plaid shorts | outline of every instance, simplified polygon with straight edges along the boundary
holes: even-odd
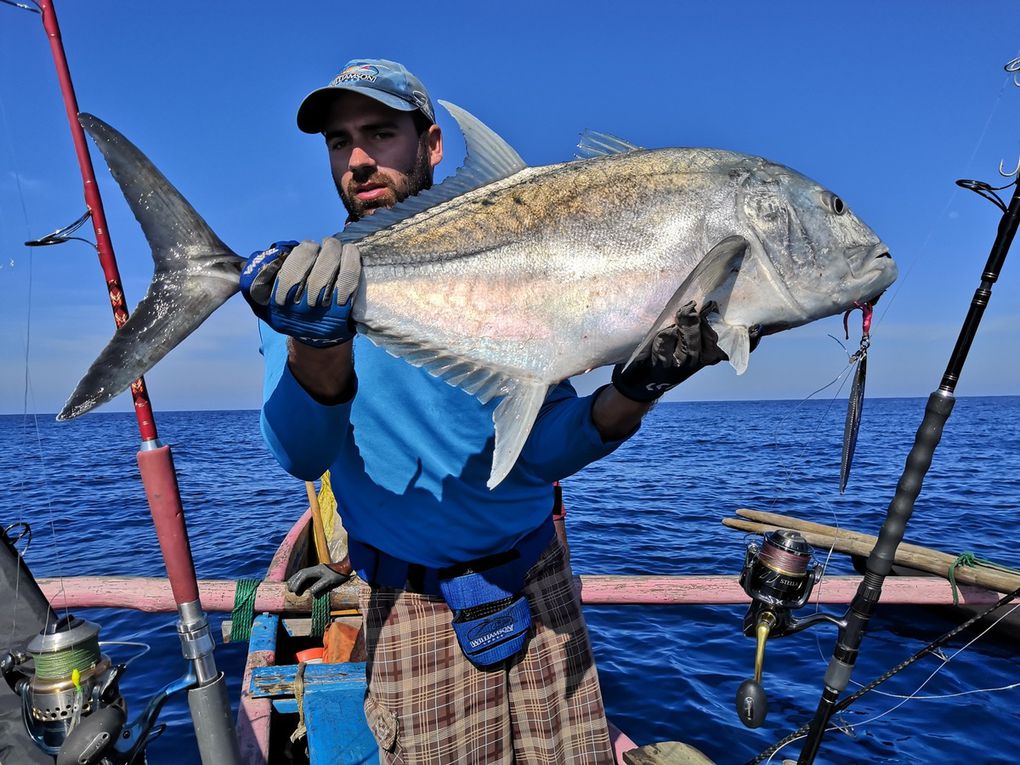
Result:
[[[533,615],[532,630],[524,652],[507,663],[482,670],[464,658],[450,624],[452,613],[441,598],[389,588],[361,588],[361,602],[368,654],[368,688],[365,701],[365,717],[380,746],[380,762],[392,765],[496,765],[514,763],[522,765],[611,765],[614,761],[595,665],[579,602],[561,544],[555,538],[527,575],[524,589]]]

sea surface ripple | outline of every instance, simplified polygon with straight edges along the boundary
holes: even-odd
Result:
[[[738,574],[746,537],[720,524],[740,506],[779,512],[872,534],[877,533],[923,414],[924,399],[868,399],[853,473],[846,495],[837,493],[843,402],[791,401],[660,404],[636,435],[614,454],[563,482],[575,573],[652,574]],[[769,643],[763,677],[771,708],[765,726],[752,732],[738,722],[734,709],[736,688],[753,673],[754,645],[739,632],[743,607],[614,607],[586,609],[610,718],[640,744],[676,739],[691,742],[720,764],[744,762],[812,717],[834,639],[834,628],[820,627]],[[0,416],[0,524],[30,521],[35,535],[26,559],[37,576],[165,575],[136,464],[137,433],[132,415],[98,413],[64,425],[44,416]],[[994,631],[958,655],[925,684],[918,697],[901,705],[943,662],[928,656],[881,687],[858,702],[834,720],[843,730],[827,734],[818,763],[1013,763],[1020,734],[1020,688],[973,693],[1020,683],[1015,642],[993,639]],[[261,577],[280,540],[306,505],[303,485],[280,470],[263,445],[255,411],[165,413],[158,416],[161,439],[173,448],[199,578]],[[1015,526],[1020,506],[1020,397],[960,398],[949,421],[907,530],[907,540],[954,553],[968,551],[1016,569],[1020,564]],[[184,671],[172,615],[98,608],[81,614],[102,624],[102,639],[147,642],[153,650],[131,664],[121,687],[135,713],[157,690]],[[866,683],[955,625],[953,617],[930,609],[880,607],[864,640],[853,680]],[[160,717],[169,728],[149,749],[149,763],[199,763],[185,698],[173,698]],[[236,706],[246,646],[217,646],[217,663],[229,676]],[[827,569],[834,574],[853,573],[847,559],[835,553]],[[974,633],[966,633],[944,649],[951,657]],[[128,658],[136,649],[111,646],[115,658]],[[797,757],[796,743],[775,757]],[[216,636],[225,614],[211,617]]]

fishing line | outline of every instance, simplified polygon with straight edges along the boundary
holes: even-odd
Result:
[[[151,646],[146,643],[135,641],[99,641],[100,648],[104,648],[107,646],[132,646],[141,648],[142,650],[121,663],[126,667],[136,660],[147,654],[151,650]]]
[[[1020,602],[1007,611],[971,640],[955,652],[947,656],[942,656],[940,666],[929,675],[914,692],[908,695],[896,694],[873,689],[871,692],[881,696],[892,698],[901,699],[901,703],[882,713],[880,717],[892,711],[910,699],[925,701],[944,699],[984,692],[991,692],[1011,689],[1020,686],[1020,682],[998,688],[972,689],[956,693],[925,696],[916,695],[924,686],[932,678],[954,658],[984,636],[1002,621],[1020,608]],[[865,688],[864,684],[851,680],[856,685],[860,688]],[[871,720],[856,724],[862,725]]]
[[[1002,615],[986,628],[956,651],[943,660],[938,667],[931,672],[911,695],[904,697],[900,697],[901,701],[890,708],[864,721],[846,726],[851,729],[869,724],[893,712],[912,699],[919,698],[915,695],[921,690],[958,655],[967,649],[991,630],[1001,621],[1020,607],[1020,602],[1011,609]],[[921,697],[921,700],[933,700],[939,697]]]
[[[899,664],[861,688],[834,706],[833,713],[838,715],[860,698],[896,674],[902,671],[925,656],[931,654],[954,637],[982,619],[1001,609],[1020,596],[1020,587],[1001,598],[993,605],[968,619],[930,643]],[[811,727],[811,723],[806,723],[796,730],[750,760],[747,765],[755,765],[767,757],[770,762],[774,754],[792,742],[802,739]],[[999,618],[961,649],[966,648],[990,630],[1009,613],[1013,612],[1020,604],[1018,604],[1006,614]],[[838,726],[826,728],[826,732],[845,729]],[[958,651],[942,662],[944,666]],[[941,665],[928,679],[942,669]],[[923,688],[923,683],[917,690]]]
[[[26,442],[28,437],[29,401],[31,391],[30,356],[32,329],[32,309],[34,278],[34,259],[30,250],[27,260],[27,283],[25,291],[26,306],[23,396],[22,429]],[[4,99],[0,95],[0,119],[3,123],[4,134],[8,136],[8,144],[18,196],[24,220],[26,235],[26,241],[31,238],[31,229],[19,165],[7,115]],[[64,589],[63,556],[57,532],[52,502],[47,492],[46,499],[47,516],[53,540],[54,555],[56,562],[56,571],[62,593]],[[48,475],[37,414],[32,410],[31,420],[34,430],[40,465],[44,475]],[[20,565],[15,580],[15,600],[20,594]],[[20,504],[21,514],[20,522],[24,523],[25,504]],[[65,617],[69,616],[69,609],[65,597],[63,610]],[[12,619],[11,643],[15,634],[16,620]],[[24,493],[26,482],[22,476],[21,487]]]
[[[897,280],[895,287],[889,295],[888,301],[883,301],[882,312],[877,316],[873,326],[873,332],[883,320],[895,302],[901,290],[908,280],[914,268],[925,253],[936,229],[943,223],[955,201],[960,189],[954,184],[945,206],[935,222],[931,224],[920,248],[909,262],[901,278]],[[992,123],[1002,101],[1006,89],[1013,84],[1015,75],[1007,73],[1003,80],[998,93],[993,103],[989,114],[972,150],[963,171],[963,175],[971,175],[970,170]]]

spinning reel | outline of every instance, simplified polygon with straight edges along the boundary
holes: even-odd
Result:
[[[127,723],[127,706],[117,686],[127,664],[115,664],[101,651],[99,639],[100,625],[69,615],[46,627],[29,641],[25,651],[8,651],[0,656],[0,674],[22,701],[22,718],[27,733],[42,751],[56,758],[57,765],[129,765],[142,761],[145,746],[163,732],[165,726],[156,724],[157,715],[170,694],[194,686],[194,676],[190,674],[168,685],[156,694],[136,720]]]
[[[765,647],[768,638],[790,635],[821,622],[829,622],[840,626],[844,623],[826,614],[816,613],[802,619],[793,618],[792,612],[801,608],[808,599],[823,570],[813,559],[813,550],[798,532],[780,529],[766,533],[760,543],[754,540],[748,544],[739,582],[753,601],[743,619],[743,634],[756,637],[755,676],[743,682],[738,689],[736,699],[737,714],[743,724],[751,728],[758,728],[767,716],[767,699],[762,681]]]

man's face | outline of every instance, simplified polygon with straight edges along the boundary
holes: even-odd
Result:
[[[372,214],[376,208],[392,206],[407,197],[431,186],[433,167],[442,159],[442,140],[439,126],[433,125],[419,136],[412,114],[392,109],[371,98],[347,91],[337,95],[328,112],[324,131],[334,182],[344,205],[353,219]]]

